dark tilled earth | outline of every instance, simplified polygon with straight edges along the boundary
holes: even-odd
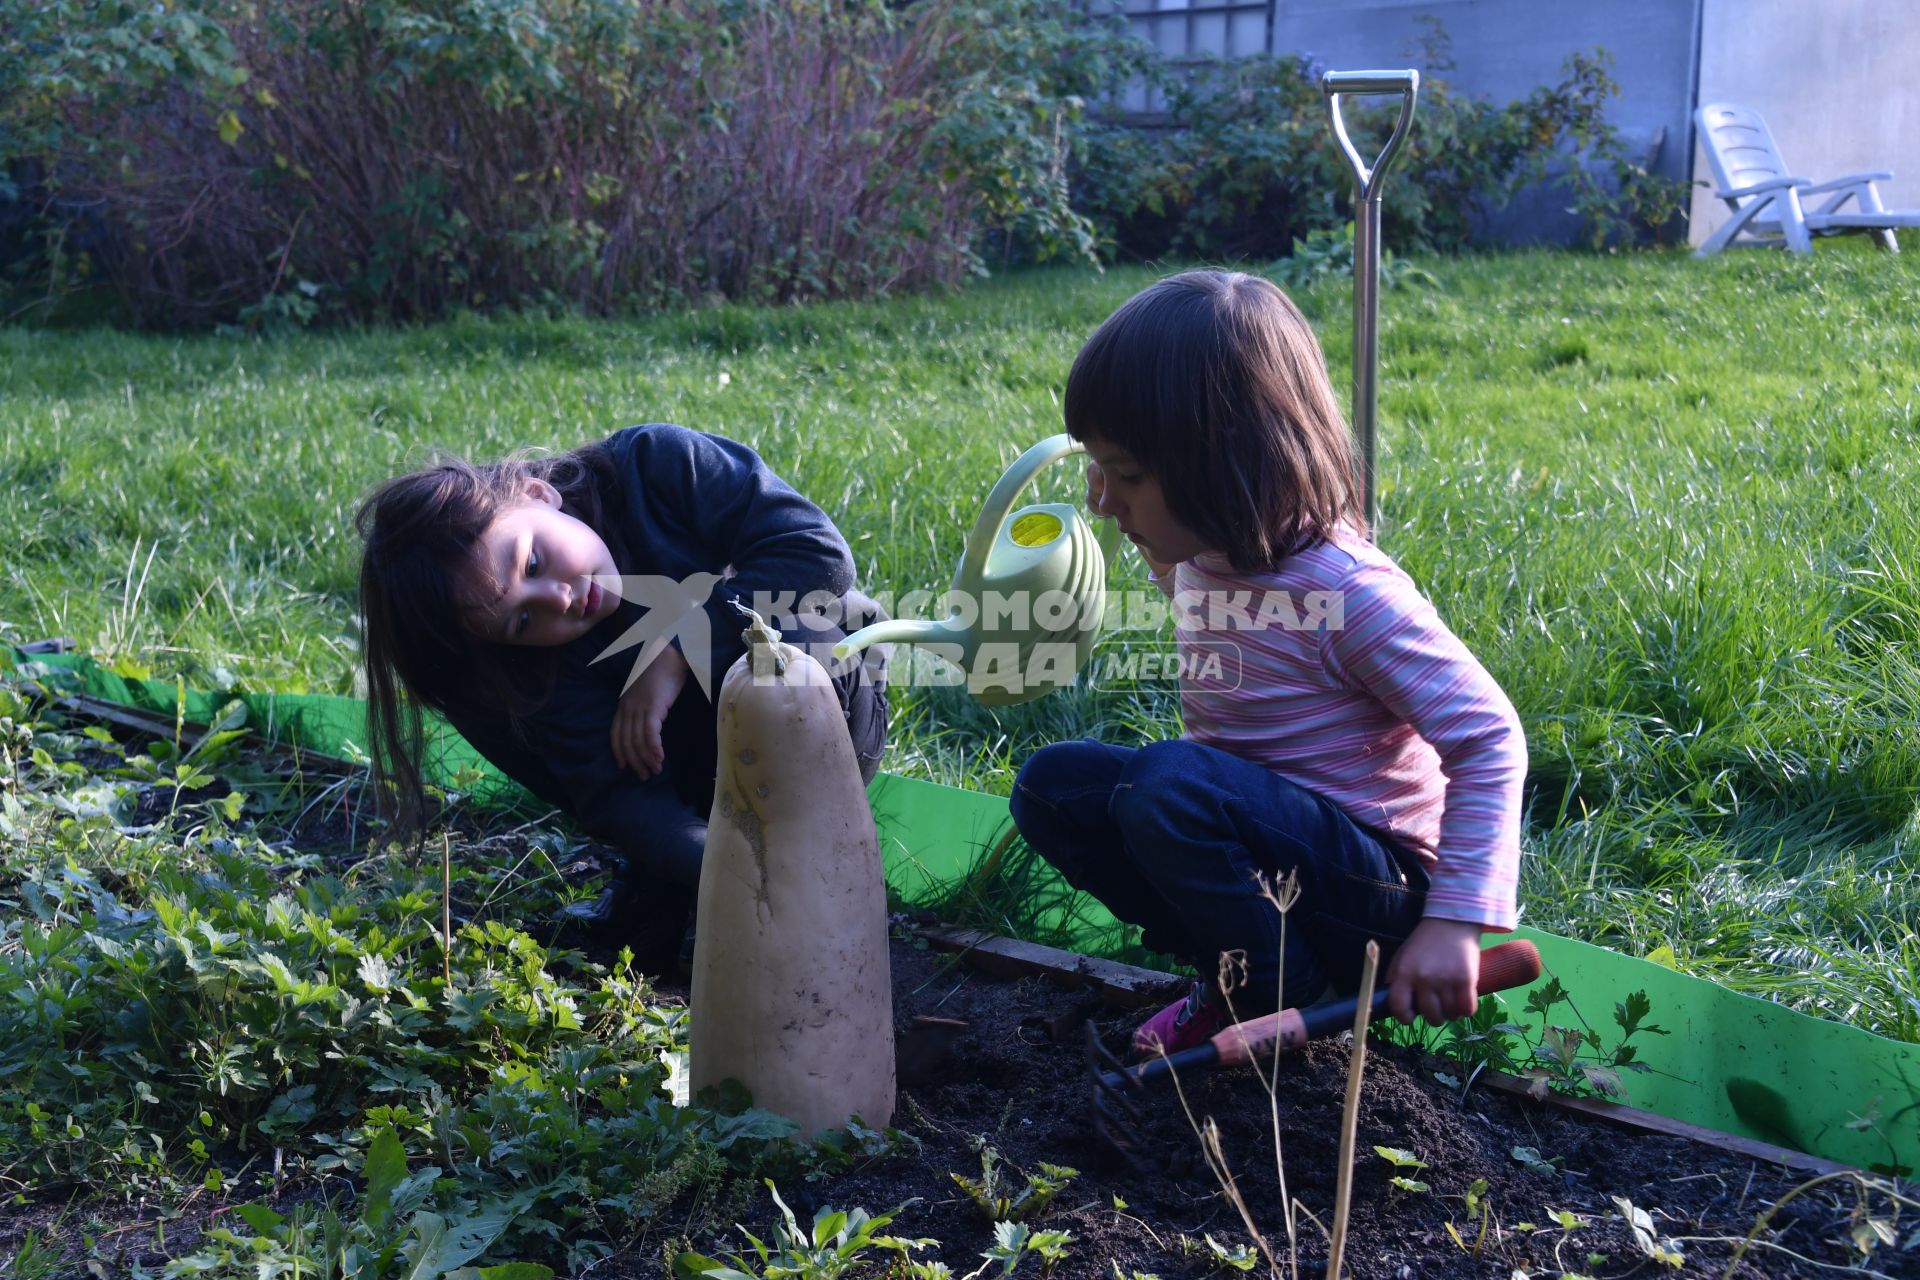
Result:
[[[965,1023],[919,1077],[902,1082],[893,1123],[905,1140],[835,1176],[782,1180],[780,1193],[806,1223],[821,1206],[881,1213],[904,1205],[887,1232],[939,1241],[914,1256],[943,1261],[956,1278],[1005,1274],[981,1255],[995,1243],[991,1223],[951,1176],[980,1177],[982,1143],[997,1151],[1005,1187],[1016,1193],[1044,1162],[1078,1170],[1033,1228],[1071,1233],[1053,1278],[1189,1280],[1233,1275],[1206,1240],[1227,1251],[1256,1248],[1252,1234],[1208,1167],[1194,1125],[1211,1118],[1238,1194],[1285,1276],[1324,1277],[1349,1053],[1341,1040],[1321,1041],[1281,1060],[1272,1101],[1250,1068],[1197,1075],[1142,1097],[1132,1132],[1143,1166],[1119,1158],[1096,1135],[1084,1034],[1088,1022],[1117,1051],[1141,1013],[1106,1010],[1089,991],[1063,991],[1043,976],[997,981],[938,951],[896,940],[893,949],[896,1026],[905,1034],[919,1017]],[[1359,1116],[1344,1273],[1359,1279],[1722,1276],[1761,1215],[1771,1216],[1729,1274],[1736,1277],[1829,1277],[1850,1266],[1859,1276],[1920,1277],[1915,1214],[1901,1213],[1893,1242],[1866,1256],[1851,1243],[1855,1227],[1892,1213],[1884,1179],[1867,1195],[1852,1178],[1824,1181],[1707,1145],[1644,1132],[1476,1088],[1464,1100],[1407,1051],[1370,1047]],[[0,1276],[32,1229],[41,1237],[37,1275],[54,1280],[160,1274],[169,1259],[191,1251],[228,1198],[215,1192],[171,1209],[116,1197],[59,1203],[29,1198],[0,1209]],[[621,1280],[671,1275],[672,1222],[591,1269],[592,1276]],[[1648,1257],[1615,1197],[1644,1212],[1652,1233],[1683,1259],[1677,1266]],[[763,1190],[730,1218],[770,1241],[776,1210]],[[693,1246],[718,1259],[745,1246],[738,1234],[695,1236]],[[675,1223],[698,1221],[714,1202],[697,1191],[667,1217]],[[1413,1153],[1427,1167],[1399,1171],[1375,1153],[1376,1144]],[[1530,1148],[1559,1169],[1544,1173],[1515,1160],[1515,1147]],[[284,1203],[344,1189],[337,1179],[327,1188],[288,1187]],[[1396,1172],[1430,1184],[1422,1193],[1392,1187]],[[1296,1201],[1294,1258],[1281,1206]],[[880,1277],[880,1254],[845,1275]],[[1041,1258],[1028,1255],[1014,1274],[1041,1277]],[[1468,1189],[1484,1178],[1489,1190],[1470,1211]],[[660,992],[684,997],[685,984],[664,983]]]
[[[1138,1169],[1113,1155],[1095,1135],[1082,1029],[1087,1013],[1109,1047],[1122,1048],[1139,1014],[1100,1009],[1086,992],[1064,992],[1042,977],[999,982],[957,964],[952,956],[894,944],[896,1022],[903,1033],[917,1015],[967,1023],[926,1080],[902,1085],[894,1122],[917,1145],[838,1178],[780,1189],[804,1222],[822,1205],[880,1212],[913,1200],[889,1230],[942,1243],[918,1256],[942,1258],[959,1277],[976,1269],[993,1241],[992,1226],[950,1175],[980,1176],[980,1143],[995,1147],[1015,1189],[1043,1162],[1079,1170],[1038,1226],[1072,1233],[1056,1277],[1197,1277],[1225,1274],[1204,1238],[1230,1249],[1254,1243],[1208,1167],[1193,1124],[1211,1118],[1239,1194],[1285,1275],[1291,1275],[1282,1191],[1296,1201],[1297,1275],[1324,1276],[1350,1050],[1341,1041],[1323,1041],[1281,1060],[1273,1100],[1248,1067],[1183,1080],[1184,1097],[1165,1088],[1142,1100],[1136,1140],[1153,1167]],[[1345,1271],[1354,1277],[1452,1277],[1722,1275],[1759,1217],[1813,1177],[1688,1140],[1647,1134],[1508,1095],[1474,1091],[1463,1102],[1407,1051],[1371,1047],[1360,1105]],[[1867,1260],[1850,1242],[1860,1198],[1848,1180],[1813,1187],[1779,1209],[1730,1273],[1737,1277],[1815,1277],[1862,1265],[1881,1275],[1920,1276],[1920,1251],[1880,1248]],[[1655,1234],[1685,1259],[1678,1267],[1649,1258],[1614,1198],[1645,1212]],[[1373,1151],[1376,1145],[1412,1152],[1428,1167],[1399,1171]],[[763,1197],[744,1225],[766,1240],[775,1210]],[[1559,1171],[1535,1172],[1513,1157],[1515,1147],[1530,1147]],[[1426,1192],[1404,1192],[1389,1183],[1397,1172],[1429,1183]],[[1480,1178],[1490,1184],[1481,1209],[1469,1212],[1465,1196]],[[665,1265],[628,1257],[635,1274],[658,1275]],[[1899,1244],[1907,1243],[1915,1225],[1910,1214],[1900,1223]],[[1555,1213],[1573,1213],[1581,1225],[1564,1230]],[[1041,1273],[1035,1256],[1021,1262],[1021,1274]],[[1275,1160],[1275,1113],[1283,1160]]]

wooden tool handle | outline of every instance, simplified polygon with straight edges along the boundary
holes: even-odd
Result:
[[[1477,991],[1481,995],[1531,984],[1542,975],[1543,965],[1535,944],[1525,939],[1514,939],[1481,952]]]
[[[1209,1043],[1217,1051],[1219,1065],[1238,1065],[1262,1056],[1295,1048],[1313,1038],[1352,1027],[1358,999],[1350,997],[1304,1010],[1287,1009],[1233,1025],[1216,1034]],[[1476,990],[1481,995],[1533,983],[1542,973],[1542,962],[1533,942],[1517,938],[1482,951]],[[1383,987],[1373,995],[1373,1016],[1385,1013],[1388,991]]]

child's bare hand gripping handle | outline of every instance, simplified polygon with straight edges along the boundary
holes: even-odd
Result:
[[[1358,997],[1349,997],[1304,1009],[1286,1009],[1228,1026],[1195,1047],[1150,1059],[1115,1073],[1103,1073],[1099,1082],[1104,1087],[1145,1082],[1190,1069],[1240,1065],[1296,1048],[1311,1040],[1353,1027]],[[1479,995],[1529,985],[1539,978],[1544,968],[1536,947],[1529,939],[1514,939],[1488,949],[1476,962],[1476,991],[1469,1015],[1477,1005]],[[1375,1018],[1383,1012],[1389,993],[1376,988],[1371,1007]]]
[[[1429,917],[1416,926],[1395,955],[1387,970],[1388,1012],[1403,1022],[1411,1023],[1417,1015],[1435,1026],[1451,1019],[1470,1016],[1477,1008],[1482,926],[1476,923]]]

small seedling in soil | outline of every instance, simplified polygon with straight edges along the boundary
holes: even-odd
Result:
[[[1646,1258],[1677,1270],[1685,1265],[1684,1257],[1675,1241],[1662,1238],[1655,1232],[1652,1217],[1647,1211],[1634,1205],[1626,1198],[1614,1196],[1612,1200],[1623,1218],[1630,1225],[1635,1243]]]
[[[1007,1185],[1021,1175],[1015,1169],[1011,1177],[1001,1171],[999,1153],[994,1147],[983,1143],[980,1150],[982,1176],[977,1181],[955,1172],[950,1175],[982,1213],[995,1223],[1022,1221],[1041,1217],[1059,1192],[1078,1176],[1078,1170],[1045,1162],[1039,1162],[1039,1174],[1025,1174],[1026,1185],[1015,1193]]]
[[[1444,1228],[1459,1248],[1476,1256],[1480,1255],[1484,1249],[1491,1224],[1491,1205],[1488,1196],[1489,1184],[1485,1178],[1474,1180],[1462,1198],[1469,1223],[1477,1216],[1479,1220],[1478,1232],[1472,1244],[1467,1244],[1461,1233],[1450,1220],[1444,1223]]]
[[[872,1248],[893,1253],[902,1270],[932,1278],[933,1272],[912,1266],[910,1251],[939,1244],[931,1238],[907,1239],[879,1234],[912,1200],[885,1214],[870,1215],[860,1208],[843,1211],[823,1206],[815,1215],[810,1229],[802,1228],[794,1211],[784,1202],[771,1178],[765,1183],[784,1220],[775,1225],[771,1246],[742,1227],[737,1228],[751,1246],[753,1259],[742,1253],[729,1254],[732,1267],[690,1251],[675,1257],[674,1274],[680,1277],[705,1277],[709,1280],[754,1280],[758,1277],[808,1277],[812,1280],[833,1280],[871,1262],[863,1256]]]
[[[875,1130],[853,1116],[843,1129],[828,1130],[817,1137],[808,1151],[805,1178],[809,1183],[821,1182],[846,1173],[866,1163],[883,1158],[897,1148],[911,1149],[918,1142],[910,1135],[890,1126],[884,1130]]]
[[[1009,1276],[1028,1252],[1041,1258],[1041,1277],[1051,1276],[1054,1269],[1066,1256],[1066,1247],[1074,1238],[1071,1233],[1059,1231],[1034,1231],[1023,1223],[1001,1221],[994,1224],[995,1244],[981,1255],[988,1260],[983,1266],[967,1276],[965,1280],[977,1280],[997,1263],[1000,1268],[994,1275],[998,1277]]]
[[[1397,1169],[1406,1170],[1424,1169],[1428,1165],[1410,1152],[1386,1146],[1376,1145],[1373,1150]],[[1403,1192],[1420,1193],[1430,1190],[1429,1184],[1415,1179],[1403,1173],[1389,1178],[1390,1185]]]
[[[1543,1157],[1537,1148],[1529,1146],[1514,1146],[1511,1153],[1514,1160],[1534,1172],[1549,1176],[1557,1175],[1563,1162],[1561,1157]]]
[[[1209,1233],[1197,1242],[1186,1236],[1181,1237],[1182,1252],[1190,1256],[1202,1256],[1211,1262],[1216,1272],[1251,1272],[1259,1265],[1260,1255],[1246,1244],[1237,1244],[1230,1248],[1222,1244]]]
[[[59,1273],[61,1262],[59,1252],[48,1247],[38,1231],[29,1229],[24,1235],[6,1269],[8,1274],[20,1280],[44,1280]]]

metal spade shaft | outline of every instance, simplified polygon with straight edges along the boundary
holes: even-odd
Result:
[[[1321,84],[1330,106],[1332,128],[1355,183],[1354,206],[1355,229],[1352,420],[1362,453],[1364,499],[1367,522],[1377,535],[1379,514],[1376,476],[1379,261],[1381,221],[1381,187],[1387,168],[1411,127],[1419,85],[1417,69],[1327,72]],[[1363,160],[1350,138],[1341,111],[1342,95],[1402,94],[1400,113],[1388,139],[1371,167]]]

